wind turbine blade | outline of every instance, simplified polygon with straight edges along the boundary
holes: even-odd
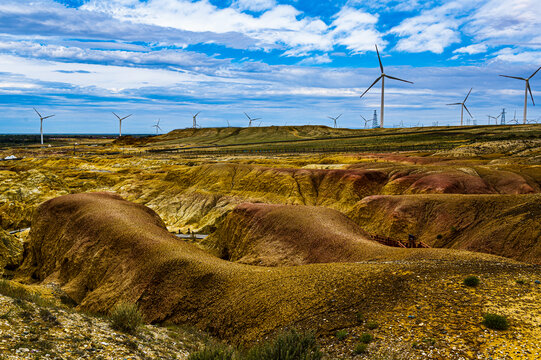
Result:
[[[51,117],[56,116],[54,115],[48,115],[50,116],[43,117],[42,120],[44,120]]]
[[[121,119],[116,113],[112,112],[120,121]]]
[[[528,81],[527,84],[527,88],[530,94],[533,105],[535,106],[535,104],[532,92]]]
[[[516,79],[522,80],[526,80],[527,79],[519,77],[511,76],[504,75],[500,75],[498,76],[504,77]]]
[[[337,118],[336,116],[336,120],[338,120],[342,115],[341,113]]]
[[[41,114],[34,108],[33,108],[40,118],[42,118]]]
[[[463,102],[464,103],[465,103],[469,96],[472,90],[472,88],[471,88]]]
[[[328,116],[328,118],[335,121],[336,119],[332,117]]]
[[[201,113],[199,112],[195,114],[194,117],[196,117]]]
[[[157,126],[157,130],[158,129],[161,131],[162,130],[161,127]]]
[[[472,114],[471,114],[465,104],[463,104],[463,106],[466,110],[470,116],[472,118],[473,118]]]
[[[364,119],[362,120],[367,121],[366,118],[365,119],[363,115],[359,115]]]
[[[250,120],[252,120],[253,121],[260,120],[263,118],[255,118]]]
[[[249,115],[245,112],[244,113],[249,120],[251,119]]]
[[[528,80],[532,78],[541,68],[540,66],[528,79]]]
[[[365,92],[359,97],[362,98],[377,82],[382,78],[383,74],[382,76],[378,77],[366,91],[365,89]]]
[[[462,105],[462,103],[452,103],[450,104],[445,104],[448,105]]]
[[[382,75],[384,72],[384,71],[380,56],[379,51],[377,45],[375,45],[377,53],[379,63]]]
[[[130,114],[120,119],[121,120],[123,120],[133,115],[134,114]]]
[[[385,77],[396,80],[404,82],[413,84],[413,82],[402,79],[387,75],[385,75]]]
[[[500,114],[496,117],[492,117],[497,120],[502,114]]]

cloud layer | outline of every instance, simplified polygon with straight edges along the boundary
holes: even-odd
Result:
[[[498,78],[500,72],[528,76],[541,64],[541,9],[536,0],[434,1],[408,1],[380,0],[370,3],[354,0],[339,0],[326,7],[305,1],[259,0],[101,0],[71,1],[35,0],[31,2],[4,0],[0,5],[0,103],[4,117],[0,121],[0,132],[36,132],[32,112],[20,112],[38,106],[60,113],[49,126],[59,132],[114,132],[114,122],[100,116],[118,108],[136,112],[128,127],[132,132],[149,132],[155,118],[161,117],[164,130],[188,126],[191,111],[203,110],[201,121],[209,126],[222,126],[228,119],[232,124],[243,125],[242,112],[250,110],[264,117],[265,124],[324,123],[328,114],[345,112],[342,125],[360,127],[358,114],[369,115],[379,106],[379,86],[375,86],[361,101],[358,96],[380,74],[374,44],[378,44],[386,71],[393,75],[415,81],[414,86],[393,81],[386,82],[386,114],[390,125],[404,121],[407,125],[422,122],[456,123],[456,112],[444,103],[459,101],[474,83],[470,109],[481,121],[487,114],[521,106],[520,84]],[[532,87],[537,98],[540,87],[533,78]],[[532,118],[540,116],[536,109],[531,109]],[[90,118],[93,127],[86,131]]]

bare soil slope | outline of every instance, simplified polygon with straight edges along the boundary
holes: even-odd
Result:
[[[369,314],[390,311],[397,306],[410,306],[403,300],[418,294],[417,282],[411,280],[422,278],[427,282],[435,274],[440,279],[462,277],[469,272],[498,273],[519,271],[529,273],[529,268],[505,259],[487,255],[441,249],[429,249],[445,261],[427,261],[418,255],[416,261],[393,261],[340,264],[315,264],[291,267],[264,267],[250,266],[221,260],[188,243],[179,240],[168,233],[159,217],[150,209],[126,201],[110,193],[95,193],[63,196],[46,202],[39,207],[34,217],[29,246],[25,250],[25,260],[19,271],[19,280],[47,283],[56,283],[79,304],[79,308],[97,312],[106,312],[120,301],[138,302],[147,320],[152,322],[171,321],[177,323],[191,323],[225,338],[237,341],[252,341],[282,326],[294,325],[312,327],[323,333],[355,322],[355,313],[360,309]],[[447,295],[452,298],[460,295],[451,292]]]
[[[227,215],[218,230],[205,240],[206,244],[216,251],[217,255],[230,261],[267,266],[301,265],[315,263],[406,260],[427,260],[444,259],[450,256],[448,251],[436,249],[407,249],[385,246],[371,240],[364,230],[340,212],[323,207],[242,203]],[[456,252],[450,258],[472,259],[472,254]],[[479,254],[479,259],[483,259],[483,255]]]
[[[432,195],[372,196],[366,197],[347,213],[350,218],[370,232],[404,239],[410,233],[417,235],[419,239],[433,246],[467,250],[494,254],[537,264],[541,264],[541,198],[540,194],[522,195]]]

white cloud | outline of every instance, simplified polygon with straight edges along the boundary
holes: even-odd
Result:
[[[473,54],[486,53],[487,49],[488,48],[486,44],[473,44],[468,46],[459,48],[453,51],[453,53],[464,53],[472,55]]]
[[[257,12],[264,11],[276,6],[276,0],[234,0],[232,4],[233,7],[237,8],[242,11],[247,10]]]
[[[210,81],[214,79],[203,74],[197,74],[176,72],[163,69],[149,69],[118,66],[74,63],[67,63],[30,59],[8,55],[0,55],[0,67],[6,69],[15,74],[38,81],[62,83],[80,87],[96,87],[114,92],[120,89],[134,89],[146,87],[151,85],[172,86],[179,84],[189,84],[199,82]],[[222,81],[232,81],[226,79]]]
[[[103,12],[123,21],[171,28],[196,32],[211,32],[216,33],[239,32],[259,40],[261,46],[265,48],[274,45],[286,45],[289,49],[289,55],[297,55],[316,50],[330,50],[332,43],[326,34],[327,26],[323,21],[307,17],[297,18],[302,14],[291,5],[279,5],[271,8],[257,17],[242,12],[232,7],[220,9],[211,4],[208,0],[202,0],[193,2],[186,0],[151,0],[144,2],[129,0],[92,0],[80,8],[85,10]]]
[[[200,69],[215,67],[228,63],[228,60],[218,60],[199,53],[181,50],[134,51],[114,50],[101,50],[82,48],[74,46],[65,46],[52,44],[46,45],[31,41],[2,41],[0,38],[0,52],[19,56],[49,60],[69,62],[94,63],[102,63],[105,65],[118,65],[151,67],[176,66],[189,70],[196,68]]]
[[[364,11],[345,6],[334,16],[332,24],[328,25],[320,19],[306,16],[291,5],[276,5],[274,0],[235,0],[232,7],[221,9],[214,6],[207,0],[194,1],[184,0],[151,0],[144,2],[129,0],[92,0],[81,7],[85,10],[106,13],[120,20],[143,24],[196,32],[209,32],[221,34],[232,32],[238,32],[259,41],[259,47],[266,49],[278,46],[285,48],[284,56],[305,56],[314,51],[331,51],[335,45],[342,45],[356,53],[372,50],[375,42],[385,47],[386,42],[382,39],[382,35],[376,28],[378,17]],[[242,12],[242,10],[263,11],[258,17]]]
[[[454,43],[460,42],[460,34],[458,30],[461,23],[455,16],[455,12],[462,10],[462,5],[458,2],[449,2],[444,5],[428,10],[424,11],[419,15],[402,21],[399,25],[392,28],[389,32],[395,34],[401,37],[396,46],[398,50],[409,52],[421,52],[428,51],[439,54],[443,52],[445,48]]]
[[[299,64],[306,65],[323,64],[327,63],[331,63],[332,61],[328,55],[329,54],[322,54],[324,55],[319,55],[308,57],[299,62]]]
[[[465,28],[466,31],[479,40],[488,40],[494,45],[514,45],[539,47],[539,35],[541,27],[541,5],[538,0],[488,0],[480,7],[475,11]]]
[[[8,88],[9,89],[14,89],[12,88],[19,89],[28,89],[37,88],[38,86],[37,84],[20,82],[0,82],[0,88],[4,89]]]
[[[374,49],[374,44],[379,44],[382,48],[388,43],[382,39],[382,35],[376,30],[375,26],[378,21],[378,17],[360,10],[345,6],[340,12],[335,15],[335,19],[331,25],[333,29],[331,33],[336,44],[344,45],[350,50],[356,53]]]
[[[533,67],[541,65],[541,51],[521,51],[523,50],[507,47],[509,48],[504,48],[498,51],[494,59],[500,61],[518,63],[533,64]]]

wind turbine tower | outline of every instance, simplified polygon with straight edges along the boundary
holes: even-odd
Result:
[[[466,110],[472,119],[473,119],[473,117],[466,106],[465,103],[467,100],[472,90],[472,88],[471,88],[464,100],[464,101],[460,103],[456,103],[446,104],[449,105],[461,105],[461,118],[460,125],[463,126],[463,110],[466,109]]]
[[[111,112],[118,118],[119,122],[119,137],[123,136],[122,135],[121,130],[122,125],[122,121],[131,116],[132,114],[127,115],[127,116],[121,118],[121,117],[116,114],[117,113]]]
[[[506,113],[505,108],[502,109],[501,118],[501,125],[505,125],[506,123],[506,119],[505,117]]]
[[[197,128],[197,116],[198,116],[200,112],[199,112],[194,115],[193,116],[193,127],[194,129]]]
[[[380,127],[384,128],[383,127],[384,123],[384,88],[385,78],[387,78],[404,82],[413,84],[413,82],[394,77],[389,75],[385,74],[384,70],[379,53],[379,51],[376,44],[376,49],[379,63],[381,72],[381,74],[360,97],[362,98],[380,79],[381,81],[381,93],[380,116]]]
[[[530,86],[529,81],[541,68],[540,66],[530,77],[526,78],[511,76],[505,75],[501,75],[499,76],[504,77],[516,79],[525,81],[525,92],[524,105],[523,124],[527,124],[527,108],[528,92],[530,93],[531,101],[532,99],[532,103],[535,107],[535,104]]]
[[[41,140],[41,144],[42,146],[44,142],[43,139],[43,120],[44,120],[51,117],[56,116],[54,115],[55,114],[44,117],[34,108],[33,108],[38,115],[40,119],[40,130]]]

